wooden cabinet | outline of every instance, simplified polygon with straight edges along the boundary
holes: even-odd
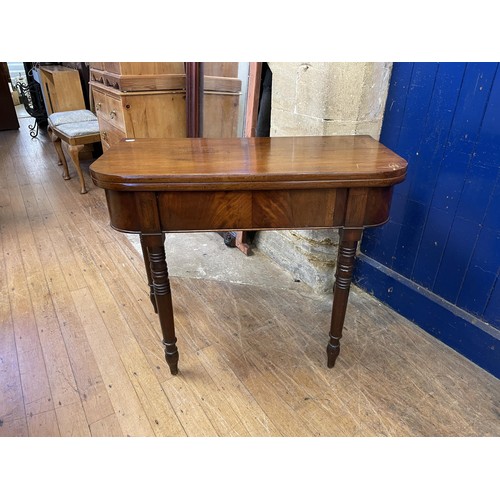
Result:
[[[90,63],[90,82],[95,110],[98,117],[104,151],[123,138],[153,138],[186,137],[186,79],[184,63],[149,62],[145,63],[103,62],[105,63]],[[206,63],[204,83],[204,137],[234,137],[237,133],[238,113],[241,88],[241,81],[237,78],[238,70],[238,63]]]
[[[9,70],[6,62],[1,62],[0,65],[0,130],[12,130],[20,128],[14,104],[9,86],[10,78]]]
[[[35,79],[41,86],[47,113],[49,115],[55,112],[78,110],[79,109],[86,109],[79,72],[76,70],[62,66],[50,65],[48,66],[40,66],[34,70],[34,75]]]

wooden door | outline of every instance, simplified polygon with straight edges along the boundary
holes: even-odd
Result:
[[[9,87],[10,76],[9,73],[7,63],[3,62],[0,65],[0,130],[10,130],[19,128],[19,124],[14,104]]]

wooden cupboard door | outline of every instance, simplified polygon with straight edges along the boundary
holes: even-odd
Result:
[[[145,95],[122,95],[122,101],[126,126],[126,132],[128,137],[144,138],[158,138],[185,137],[186,133],[186,113],[185,92],[167,92],[163,93],[152,93]]]
[[[239,94],[215,93],[211,93],[205,92],[204,99],[203,138],[223,138],[236,137],[238,121]]]
[[[9,81],[9,75],[8,68],[6,63],[0,63],[0,130],[6,130],[17,129],[19,128],[19,124],[16,113],[14,103],[12,99],[8,83]]]
[[[238,77],[238,62],[204,62],[204,74],[207,76],[214,76],[234,78]]]

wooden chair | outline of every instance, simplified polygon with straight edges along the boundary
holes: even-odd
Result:
[[[58,164],[63,166],[63,178],[66,180],[70,179],[68,167],[64,154],[61,141],[64,141],[68,146],[68,150],[76,169],[80,182],[81,194],[85,194],[87,191],[79,160],[79,154],[86,144],[90,144],[101,141],[98,123],[96,116],[90,110],[74,110],[54,113],[48,116],[48,129],[51,139],[54,144],[59,160]]]

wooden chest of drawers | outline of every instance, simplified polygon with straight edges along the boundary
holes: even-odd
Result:
[[[185,108],[185,92],[175,91],[124,92],[99,84],[93,84],[92,90],[96,114],[98,118],[102,141],[104,150],[108,149],[111,145],[123,138],[156,138],[183,137],[186,129]]]
[[[92,96],[101,134],[104,151],[123,138],[163,138],[186,137],[186,79],[183,63],[90,63]],[[238,112],[241,87],[241,82],[237,77],[237,63],[208,63],[205,79],[204,114],[204,137],[235,137],[237,132]]]

